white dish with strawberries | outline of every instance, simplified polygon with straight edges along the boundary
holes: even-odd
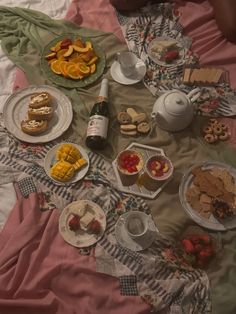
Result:
[[[59,221],[59,232],[66,242],[76,247],[88,247],[94,244],[101,239],[104,233],[106,226],[106,217],[104,212],[100,206],[93,202],[89,200],[80,200],[71,203],[65,207],[60,216]]]

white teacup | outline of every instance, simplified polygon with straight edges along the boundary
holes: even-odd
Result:
[[[138,59],[134,53],[127,51],[123,52],[121,52],[117,53],[117,61],[119,62],[121,71],[123,74],[123,75],[127,77],[131,77],[135,75],[136,73],[136,66]]]
[[[125,220],[125,228],[128,234],[131,238],[135,239],[139,238],[143,236],[147,233],[148,229],[148,222],[149,216],[146,214],[142,212],[138,211],[131,211],[127,216]]]

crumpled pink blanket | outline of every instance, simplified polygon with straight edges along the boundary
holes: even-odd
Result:
[[[58,232],[58,226],[59,210],[40,212],[38,204],[38,198],[36,193],[31,193],[28,198],[23,198],[17,189],[18,199],[3,230],[0,234],[0,314],[96,314],[118,314],[122,313],[137,314],[149,314],[149,306],[139,297],[121,296],[117,279],[100,273],[96,272],[95,260],[94,256],[81,255],[76,248],[67,244]]]

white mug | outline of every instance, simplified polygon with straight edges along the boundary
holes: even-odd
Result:
[[[139,238],[143,236],[147,233],[148,229],[148,222],[149,216],[146,214],[142,212],[138,211],[130,211],[126,218],[124,225],[127,232],[130,237],[134,239]]]
[[[127,51],[123,52],[118,52],[117,55],[117,61],[119,62],[121,71],[125,77],[130,77],[136,74],[136,66],[138,59],[134,53]]]

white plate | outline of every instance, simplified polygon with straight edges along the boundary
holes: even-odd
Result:
[[[146,73],[146,66],[144,62],[140,59],[138,59],[138,61],[136,65],[136,74],[132,77],[125,77],[123,73],[121,71],[120,65],[118,61],[115,61],[112,65],[110,71],[112,78],[117,82],[124,85],[131,85],[136,83],[142,80]]]
[[[59,90],[54,87],[47,85],[41,85],[39,86],[30,86],[27,88],[22,89],[13,94],[9,97],[4,105],[3,112],[3,117],[5,126],[9,132],[13,134],[17,139],[30,143],[45,143],[53,140],[57,138],[63,134],[69,127],[72,121],[73,116],[73,112],[71,102],[68,97]],[[52,107],[54,107],[54,111],[53,118],[50,120],[48,129],[43,133],[39,135],[32,136],[25,133],[21,130],[21,121],[27,118],[27,113],[30,97],[35,93],[42,92],[44,91],[50,93],[53,97]]]
[[[96,243],[100,239],[101,239],[105,231],[106,225],[106,217],[104,212],[99,205],[91,201],[87,200],[80,200],[71,203],[65,207],[61,214],[59,218],[59,231],[65,241],[72,245],[76,247],[87,247],[92,245]],[[95,219],[99,221],[101,225],[101,231],[98,235],[87,232],[83,230],[80,230],[76,232],[70,230],[68,223],[71,215],[74,214],[78,214],[78,209],[82,207],[87,207],[87,210],[93,215]]]
[[[155,62],[157,64],[161,66],[168,67],[174,66],[175,65],[179,65],[183,63],[184,61],[185,54],[185,50],[183,46],[179,40],[175,39],[165,36],[161,37],[158,37],[154,39],[149,43],[148,50],[148,54],[151,60]],[[179,58],[170,63],[166,63],[165,61],[160,60],[161,55],[156,54],[152,51],[154,46],[160,41],[167,41],[170,40],[176,40],[177,44],[176,44],[178,48],[179,52]]]
[[[148,230],[146,234],[143,237],[136,239],[131,238],[128,233],[125,227],[125,221],[127,217],[132,211],[130,211],[120,216],[116,224],[115,229],[115,235],[117,240],[119,244],[133,251],[139,251],[143,250],[147,248],[152,244],[156,237],[158,231],[153,220],[152,219],[150,215],[149,214],[148,225]],[[142,212],[142,213],[144,216],[148,215]]]
[[[179,195],[181,203],[183,207],[189,216],[198,224],[206,228],[213,230],[223,231],[229,229],[236,228],[236,216],[225,220],[224,225],[220,222],[212,215],[207,219],[202,216],[195,210],[191,206],[186,199],[186,191],[192,184],[193,179],[192,170],[199,166],[204,169],[210,169],[216,167],[222,169],[226,169],[234,178],[236,183],[236,169],[230,166],[223,163],[213,161],[209,161],[202,164],[193,166],[194,167],[189,168],[182,178],[181,183],[179,189]]]
[[[82,146],[72,143],[67,142],[65,143],[61,143],[54,146],[48,151],[45,157],[44,162],[44,168],[48,176],[56,183],[60,185],[69,185],[78,181],[82,179],[86,174],[89,168],[89,159],[88,155]],[[87,165],[82,168],[82,169],[78,171],[77,170],[75,174],[69,181],[63,182],[58,181],[52,178],[50,174],[50,169],[56,162],[55,155],[56,157],[56,152],[62,144],[71,144],[76,147],[80,151],[83,158],[86,159],[87,163]]]

